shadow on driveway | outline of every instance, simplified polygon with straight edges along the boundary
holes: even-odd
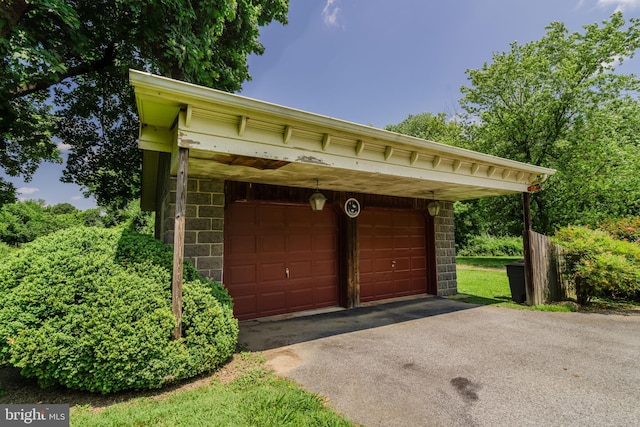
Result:
[[[332,336],[414,320],[478,307],[478,305],[459,302],[445,298],[432,296],[426,296],[416,299],[385,303],[351,309],[318,314],[281,320],[253,320],[241,322],[240,327],[239,342],[240,346],[252,351],[262,351]]]

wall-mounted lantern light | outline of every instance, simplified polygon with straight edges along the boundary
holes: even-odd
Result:
[[[320,179],[316,178],[316,190],[313,194],[309,199],[309,202],[313,211],[322,211],[327,199],[322,193],[320,193],[318,188],[319,184],[319,180]]]
[[[427,205],[427,209],[430,215],[433,217],[437,216],[440,210],[440,203],[434,200],[435,198],[435,193],[436,192],[432,191],[432,199]]]
[[[437,216],[440,210],[440,206],[439,202],[435,201],[428,202],[427,209],[430,215],[434,217]]]

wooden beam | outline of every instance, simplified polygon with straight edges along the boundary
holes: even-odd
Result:
[[[511,170],[507,169],[505,169],[502,174],[502,178],[505,179],[509,178],[509,177],[511,174]]]
[[[476,174],[479,168],[479,164],[477,163],[473,163],[471,167],[471,174],[474,175]]]
[[[439,156],[435,156],[433,159],[432,163],[432,167],[435,168],[436,168],[440,165],[441,161],[441,157]]]
[[[327,150],[331,142],[331,138],[330,134],[326,133],[328,134],[324,134],[322,145],[322,150],[325,151]]]
[[[392,156],[394,151],[393,147],[389,146],[387,146],[385,150],[385,155],[384,153],[385,160],[387,160]]]
[[[357,218],[346,218],[346,245],[347,267],[347,308],[359,307],[360,303],[359,261],[359,246],[358,223]]]
[[[184,253],[184,248],[186,213],[186,199],[188,175],[188,167],[189,149],[181,147],[179,150],[176,196],[174,242],[173,274],[172,281],[172,304],[173,314],[176,320],[176,326],[174,330],[174,339],[179,339],[181,335],[182,297],[182,284]]]
[[[247,121],[247,117],[245,116],[241,116],[240,119],[238,126],[238,136],[243,136],[246,129]]]
[[[413,165],[416,163],[419,157],[419,153],[415,151],[412,151],[410,158],[410,164]]]
[[[141,126],[138,141],[138,147],[143,150],[166,152],[171,152],[171,147],[173,140],[173,132],[166,128],[150,126]]]
[[[187,109],[185,119],[185,125],[186,127],[190,127],[191,125],[191,121],[193,113],[193,108],[191,104],[189,104],[188,106],[187,104]]]
[[[457,172],[461,166],[461,161],[459,160],[455,160],[453,163],[452,170],[453,172]]]
[[[497,169],[493,166],[490,166],[487,171],[487,177],[491,177],[495,174],[496,170]]]
[[[433,295],[437,295],[438,285],[437,264],[435,230],[435,218],[425,212],[425,227],[427,272],[427,281],[426,285],[427,293]]]
[[[534,297],[535,293],[533,279],[534,275],[532,263],[533,259],[531,238],[532,230],[530,204],[530,193],[526,192],[523,195],[524,227],[523,236],[523,241],[525,265],[525,278],[526,300],[527,305],[535,305]]]
[[[360,156],[360,155],[363,151],[365,147],[365,144],[363,140],[358,140],[356,144],[356,147],[355,152],[356,156]]]
[[[287,125],[288,126],[285,126],[283,137],[283,143],[287,145],[290,140],[292,135],[292,127]]]

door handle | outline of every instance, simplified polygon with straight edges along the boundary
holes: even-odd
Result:
[[[287,279],[290,277],[290,272],[288,267],[286,268],[285,269],[285,275]]]
[[[391,263],[391,267],[394,268],[395,268],[396,264],[396,262],[394,259]]]

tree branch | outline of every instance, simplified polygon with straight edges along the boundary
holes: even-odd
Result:
[[[40,80],[20,86],[16,90],[11,92],[10,99],[20,98],[35,92],[43,90],[68,78],[77,76],[93,72],[98,72],[113,65],[116,55],[115,45],[112,41],[106,48],[103,57],[97,60],[81,64],[70,68],[65,73],[58,73],[49,76],[45,76]]]
[[[30,8],[30,7],[25,0],[16,0],[14,1],[0,2],[0,14],[6,22],[0,29],[0,38],[4,38],[7,39],[15,26],[22,18]]]

